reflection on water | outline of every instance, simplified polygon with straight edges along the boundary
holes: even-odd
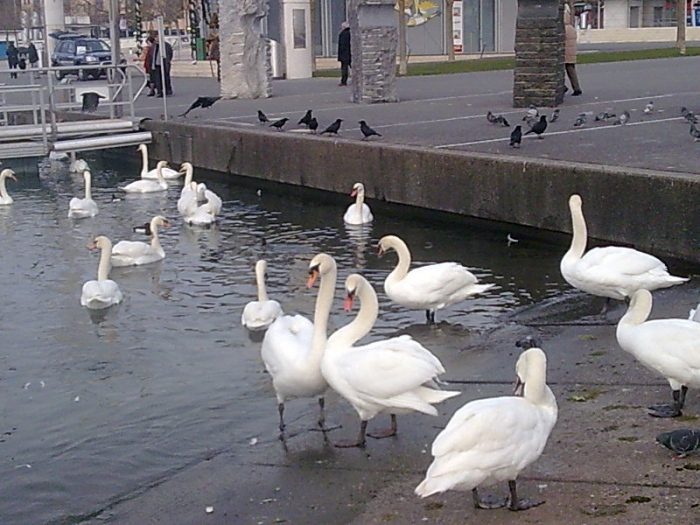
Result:
[[[521,237],[509,246],[505,231],[481,231],[466,226],[391,216],[374,207],[374,225],[355,228],[342,224],[346,201],[317,202],[288,195],[285,189],[263,191],[195,173],[225,200],[220,223],[205,229],[183,225],[177,214],[178,183],[160,195],[121,197],[118,187],[134,177],[139,168],[92,158],[93,197],[101,210],[95,218],[75,221],[67,217],[69,199],[84,192],[82,178],[69,176],[67,165],[53,162],[38,176],[24,175],[10,188],[16,204],[0,208],[0,244],[3,264],[0,270],[1,384],[3,399],[0,476],[9,481],[0,487],[0,512],[4,523],[38,524],[91,513],[118,497],[248,436],[275,434],[277,416],[273,391],[259,359],[259,341],[239,325],[244,304],[256,297],[254,266],[259,257],[268,260],[267,292],[289,312],[312,316],[315,296],[305,286],[309,259],[322,250],[337,258],[339,268],[338,293],[331,319],[331,329],[345,323],[350,316],[341,310],[340,292],[347,274],[360,271],[377,287],[381,305],[376,337],[408,332],[439,354],[460,345],[466,332],[492,329],[515,307],[557,295],[563,287],[557,264],[564,248]],[[393,255],[378,259],[376,241],[385,234],[399,234],[411,248],[414,264],[454,260],[468,266],[483,282],[497,285],[492,291],[439,313],[443,329],[437,334],[423,323],[424,313],[390,304],[383,292],[382,281],[397,262]],[[112,269],[111,275],[126,296],[120,305],[98,313],[80,307],[81,284],[95,277],[99,255],[85,248],[96,235],[105,235],[115,242],[125,239],[144,240],[132,230],[159,213],[172,220],[174,226],[160,232],[166,260],[150,266]]]

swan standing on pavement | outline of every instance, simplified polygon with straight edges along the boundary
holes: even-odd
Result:
[[[285,315],[277,318],[267,329],[262,344],[261,355],[267,371],[271,375],[278,403],[280,439],[284,440],[284,404],[287,399],[299,397],[303,398],[318,397],[320,410],[318,424],[323,431],[330,430],[325,427],[324,398],[328,385],[321,372],[321,362],[327,339],[327,325],[336,282],[337,270],[335,261],[331,256],[321,253],[310,261],[308,287],[312,286],[320,276],[320,285],[316,303],[313,323],[300,315]]]
[[[396,435],[396,414],[416,411],[431,415],[438,415],[437,409],[431,405],[461,394],[457,391],[442,391],[437,387],[436,378],[445,371],[439,359],[420,344],[407,335],[385,339],[362,346],[353,345],[370,332],[378,316],[378,302],[376,294],[369,282],[359,274],[351,274],[346,280],[347,297],[345,307],[348,311],[352,306],[354,296],[360,299],[360,309],[355,319],[332,334],[328,339],[321,366],[321,370],[329,385],[352,405],[362,420],[357,440],[337,443],[339,447],[364,447],[366,442],[366,429],[368,421],[381,412],[391,414],[392,428],[370,436],[380,438]]]
[[[168,185],[162,175],[163,168],[167,166],[167,161],[159,161],[156,168],[156,171],[158,179],[157,181],[146,179],[140,179],[132,182],[121,188],[124,191],[128,193],[149,193],[165,191],[168,189]]]
[[[445,428],[438,435],[432,444],[431,453],[435,458],[427,471],[425,478],[415,489],[415,493],[422,497],[451,490],[471,491],[475,508],[496,508],[508,505],[511,510],[524,510],[543,503],[543,501],[517,499],[516,478],[522,470],[540,457],[557,419],[558,410],[555,397],[546,383],[546,357],[542,349],[534,347],[522,352],[516,364],[517,382],[524,385],[523,397],[505,396],[471,401],[455,412]],[[480,499],[477,488],[502,481],[509,481],[510,499]]]
[[[113,267],[121,267],[150,264],[161,260],[165,258],[165,253],[160,243],[158,233],[158,227],[169,227],[169,222],[162,216],[156,216],[150,221],[151,241],[150,245],[141,241],[120,241],[112,248],[111,255],[111,263]]]
[[[568,283],[575,288],[594,295],[607,298],[602,314],[606,312],[610,299],[624,300],[630,297],[638,289],[654,290],[668,287],[685,282],[689,279],[670,275],[665,264],[657,258],[649,254],[627,247],[610,246],[593,248],[584,254],[587,242],[587,228],[582,209],[582,198],[574,193],[569,200],[573,234],[570,248],[563,257],[560,264],[561,274]]]
[[[84,170],[83,175],[85,183],[85,198],[82,199],[77,197],[72,198],[69,204],[68,218],[78,219],[92,217],[98,214],[98,208],[96,202],[92,199],[91,192],[91,174],[89,170]]]
[[[365,193],[364,185],[359,182],[354,184],[350,197],[356,197],[356,202],[348,207],[346,212],[344,215],[344,221],[346,224],[355,225],[368,224],[373,221],[373,215],[368,205],[364,203]]]
[[[651,407],[651,415],[658,417],[681,417],[688,387],[700,388],[700,323],[686,319],[665,319],[647,320],[652,308],[652,295],[648,290],[640,289],[635,292],[626,312],[618,323],[616,333],[617,341],[621,348],[634,356],[642,365],[662,376],[668,381],[673,393],[673,403],[669,405],[659,405]]]
[[[457,262],[443,262],[415,268],[409,272],[411,261],[411,254],[406,244],[398,237],[391,234],[380,239],[379,244],[379,256],[392,249],[397,252],[399,259],[397,266],[387,277],[384,284],[385,293],[393,301],[407,308],[425,310],[428,323],[435,323],[435,314],[437,310],[449,307],[466,299],[471,296],[485,291],[493,287],[493,284],[478,284],[478,279],[466,268]]]
[[[146,144],[140,144],[137,149],[142,153],[142,168],[140,174],[142,179],[158,180],[157,169],[148,170],[149,159],[148,158],[148,150]],[[181,172],[165,166],[162,171],[163,178],[167,180],[177,179],[183,174]]]
[[[7,168],[0,171],[0,205],[8,205],[13,203],[13,199],[8,193],[6,189],[6,179],[8,178],[16,181],[15,172],[11,169]]]
[[[252,301],[246,304],[241,319],[242,325],[251,331],[259,331],[267,329],[275,320],[283,314],[282,308],[276,300],[269,300],[266,289],[265,278],[267,267],[266,261],[261,259],[256,262],[255,271],[258,296],[257,301]]]
[[[110,256],[112,245],[109,239],[104,236],[100,236],[95,239],[93,244],[88,247],[90,250],[98,248],[101,250],[97,280],[88,281],[82,286],[81,301],[81,305],[91,309],[103,309],[122,302],[123,296],[116,282],[108,278],[110,269]]]

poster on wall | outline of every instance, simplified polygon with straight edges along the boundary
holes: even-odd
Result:
[[[463,42],[462,27],[463,29],[462,13],[463,4],[462,0],[454,0],[452,9],[453,9],[452,17],[453,21],[453,48],[455,53],[459,53],[463,52]]]

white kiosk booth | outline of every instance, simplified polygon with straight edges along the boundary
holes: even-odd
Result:
[[[283,45],[285,53],[286,73],[286,79],[312,78],[312,44],[313,34],[310,15],[310,0],[281,0],[283,24]]]

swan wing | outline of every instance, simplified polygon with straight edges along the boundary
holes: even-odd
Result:
[[[216,221],[216,217],[211,211],[207,204],[204,204],[195,209],[194,212],[188,215],[184,216],[184,221],[191,225],[210,225]]]
[[[274,377],[282,371],[288,368],[288,363],[295,363],[307,356],[311,348],[313,332],[313,323],[301,315],[285,315],[277,318],[267,329],[261,348],[261,355],[267,370]]]
[[[81,305],[93,309],[98,309],[105,308],[118,303],[122,301],[123,296],[116,282],[108,279],[100,281],[95,280],[87,281],[83,286],[81,296]]]
[[[659,259],[651,255],[631,248],[623,247],[608,246],[594,248],[589,251],[581,258],[580,263],[582,269],[590,271],[600,272],[604,278],[606,270],[632,276],[644,274],[650,272],[656,272],[667,273],[666,265]]]
[[[368,205],[364,203],[359,207],[354,203],[349,205],[343,217],[345,223],[357,225],[369,223],[373,221],[373,215]]]
[[[69,206],[69,212],[68,216],[71,218],[85,218],[92,217],[98,214],[98,209],[97,205],[93,199],[83,199],[75,197],[71,199]]]
[[[162,172],[163,178],[167,180],[171,180],[176,179],[182,176],[180,172],[171,168],[163,167]],[[157,168],[152,169],[152,170],[142,173],[142,179],[151,180],[157,180]]]
[[[185,217],[191,215],[196,211],[198,203],[197,200],[197,192],[189,188],[183,188],[181,195],[177,203],[177,208],[181,216]]]
[[[221,211],[222,205],[222,200],[217,194],[210,190],[206,189],[204,193],[207,203],[202,206],[207,206],[207,208],[212,215],[217,215]]]
[[[122,190],[128,193],[147,193],[154,192],[163,191],[168,188],[162,187],[158,182],[151,180],[142,179],[130,183],[123,187],[122,186]]]
[[[262,330],[267,328],[279,317],[283,314],[282,308],[278,302],[274,300],[269,300],[265,301],[251,301],[245,307],[242,316],[241,323],[247,328],[252,331]]]

